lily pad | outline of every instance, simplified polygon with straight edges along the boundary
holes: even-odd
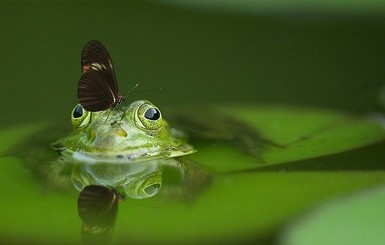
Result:
[[[385,233],[382,231],[385,226],[385,215],[384,211],[385,203],[385,186],[380,186],[366,191],[347,196],[341,197],[322,205],[303,217],[291,223],[286,231],[281,237],[281,243],[286,245],[317,244],[341,245],[342,244],[381,244],[385,242]]]
[[[236,107],[225,107],[216,108],[215,110],[241,121],[260,133],[265,138],[283,147],[279,147],[269,144],[262,146],[261,153],[262,160],[256,159],[245,154],[239,154],[239,151],[229,144],[218,142],[202,143],[195,146],[199,153],[190,156],[195,160],[205,164],[215,172],[225,172],[243,170],[253,168],[262,168],[267,166],[323,156],[342,152],[354,149],[375,143],[385,139],[385,130],[378,124],[364,117],[358,117],[335,111],[311,108],[302,108],[282,106],[240,106]]]

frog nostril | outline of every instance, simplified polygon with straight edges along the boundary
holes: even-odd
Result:
[[[122,129],[118,129],[116,132],[117,135],[123,137],[127,137],[127,132],[126,131]]]

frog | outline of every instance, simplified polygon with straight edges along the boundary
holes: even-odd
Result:
[[[40,165],[40,170],[44,171],[50,185],[62,188],[72,185],[78,192],[78,210],[79,216],[83,223],[81,233],[84,244],[95,244],[95,241],[102,241],[106,243],[111,239],[120,200],[131,199],[143,199],[158,196],[189,202],[195,200],[196,196],[210,185],[212,178],[211,172],[205,167],[185,157],[196,152],[195,148],[187,142],[186,135],[181,131],[170,126],[168,122],[164,119],[160,109],[152,103],[146,100],[138,100],[127,104],[122,104],[118,107],[96,112],[88,111],[80,104],[75,105],[71,112],[70,117],[73,129],[71,133],[55,141],[51,146],[58,154],[58,158],[47,165]],[[175,183],[169,181],[164,185],[161,177],[166,173],[178,177]]]
[[[57,141],[52,145],[54,149],[71,160],[103,163],[121,163],[145,161],[157,159],[173,158],[194,153],[196,151],[191,145],[187,144],[184,136],[182,132],[174,128],[170,127],[160,111],[154,104],[146,100],[139,100],[118,108],[120,110],[112,109],[96,112],[90,112],[83,108],[81,104],[76,105],[71,113],[71,121],[74,129],[72,134]]]

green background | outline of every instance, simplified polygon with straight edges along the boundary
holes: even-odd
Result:
[[[322,1],[163,1],[26,1],[0,2],[1,59],[0,64],[0,119],[0,148],[2,153],[46,125],[38,122],[69,122],[69,114],[77,102],[76,91],[77,82],[81,74],[80,53],[85,43],[91,39],[98,39],[108,48],[114,63],[121,94],[125,95],[137,82],[140,86],[128,95],[127,100],[147,99],[166,111],[169,107],[221,105],[222,111],[247,121],[263,133],[283,142],[294,139],[324,126],[324,121],[342,117],[347,119],[339,126],[285,151],[267,147],[264,153],[268,163],[277,164],[263,166],[258,170],[254,168],[255,159],[241,154],[230,145],[201,142],[194,146],[199,150],[192,158],[207,165],[217,173],[211,186],[191,203],[176,202],[156,197],[145,200],[127,200],[120,205],[113,241],[160,243],[171,241],[237,241],[271,243],[277,240],[285,227],[290,227],[295,220],[327,200],[384,183],[384,142],[372,145],[385,137],[382,129],[362,118],[371,113],[385,111],[380,97],[385,85],[385,4],[380,1],[336,1],[327,4]],[[81,224],[76,212],[76,190],[65,193],[49,192],[36,181],[20,159],[9,156],[0,158],[2,193],[0,239],[7,241],[51,244],[66,235],[64,242],[73,243],[79,241]],[[293,235],[287,235],[295,245],[296,239],[307,242],[299,227]],[[377,219],[364,224],[378,226]],[[364,240],[376,240],[371,233]],[[315,234],[325,236],[326,228]],[[302,107],[327,109],[297,109]],[[280,123],[272,125],[268,123],[275,120]]]
[[[383,85],[385,76],[385,65],[383,61],[385,54],[385,16],[384,4],[374,1],[337,1],[329,6],[318,1],[305,1],[275,2],[251,5],[241,0],[237,8],[231,8],[229,4],[211,3],[211,7],[189,8],[189,4],[165,4],[161,1],[14,1],[0,3],[0,25],[2,54],[0,79],[2,88],[0,94],[2,101],[0,109],[3,113],[0,124],[12,124],[26,120],[37,120],[42,118],[65,119],[73,106],[77,103],[76,87],[80,74],[80,53],[85,43],[91,39],[98,39],[106,45],[114,61],[121,94],[125,95],[137,82],[140,86],[128,96],[133,99],[147,98],[161,108],[171,105],[218,103],[276,103],[316,105],[365,112],[377,105],[377,90]]]

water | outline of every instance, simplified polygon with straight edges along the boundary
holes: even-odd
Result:
[[[106,45],[113,59],[121,93],[124,94],[138,82],[139,86],[127,99],[148,99],[161,108],[188,106],[203,107],[210,103],[235,105],[248,104],[284,104],[323,107],[364,115],[371,111],[383,111],[377,99],[378,90],[383,87],[385,74],[383,58],[385,54],[385,19],[380,16],[353,16],[265,15],[260,16],[192,11],[148,3],[59,3],[0,3],[0,20],[2,56],[0,79],[2,85],[0,109],[2,113],[0,125],[4,130],[14,125],[20,127],[43,121],[62,127],[59,122],[69,123],[69,115],[76,102],[76,85],[80,75],[80,51],[89,39],[98,39]],[[188,198],[171,198],[179,195],[166,194],[140,200],[128,198],[119,202],[112,238],[114,243],[133,242],[162,243],[166,241],[251,241],[272,242],[284,224],[314,205],[338,195],[382,183],[384,178],[383,143],[355,151],[313,160],[306,160],[283,166],[276,166],[268,170],[216,175],[211,172],[212,182]],[[27,167],[25,162],[9,154],[0,161],[2,190],[0,239],[4,241],[31,243],[49,243],[60,241],[71,244],[80,243],[82,223],[77,210],[78,191],[70,185],[58,191]],[[178,172],[171,171],[162,178],[170,186],[181,186]],[[3,149],[15,139],[13,135],[0,141]],[[202,152],[208,152],[211,142],[203,146]],[[20,130],[19,141],[23,141],[24,133]],[[196,159],[208,158],[197,154]],[[218,142],[214,147],[223,148]],[[308,173],[315,170],[324,171]]]

